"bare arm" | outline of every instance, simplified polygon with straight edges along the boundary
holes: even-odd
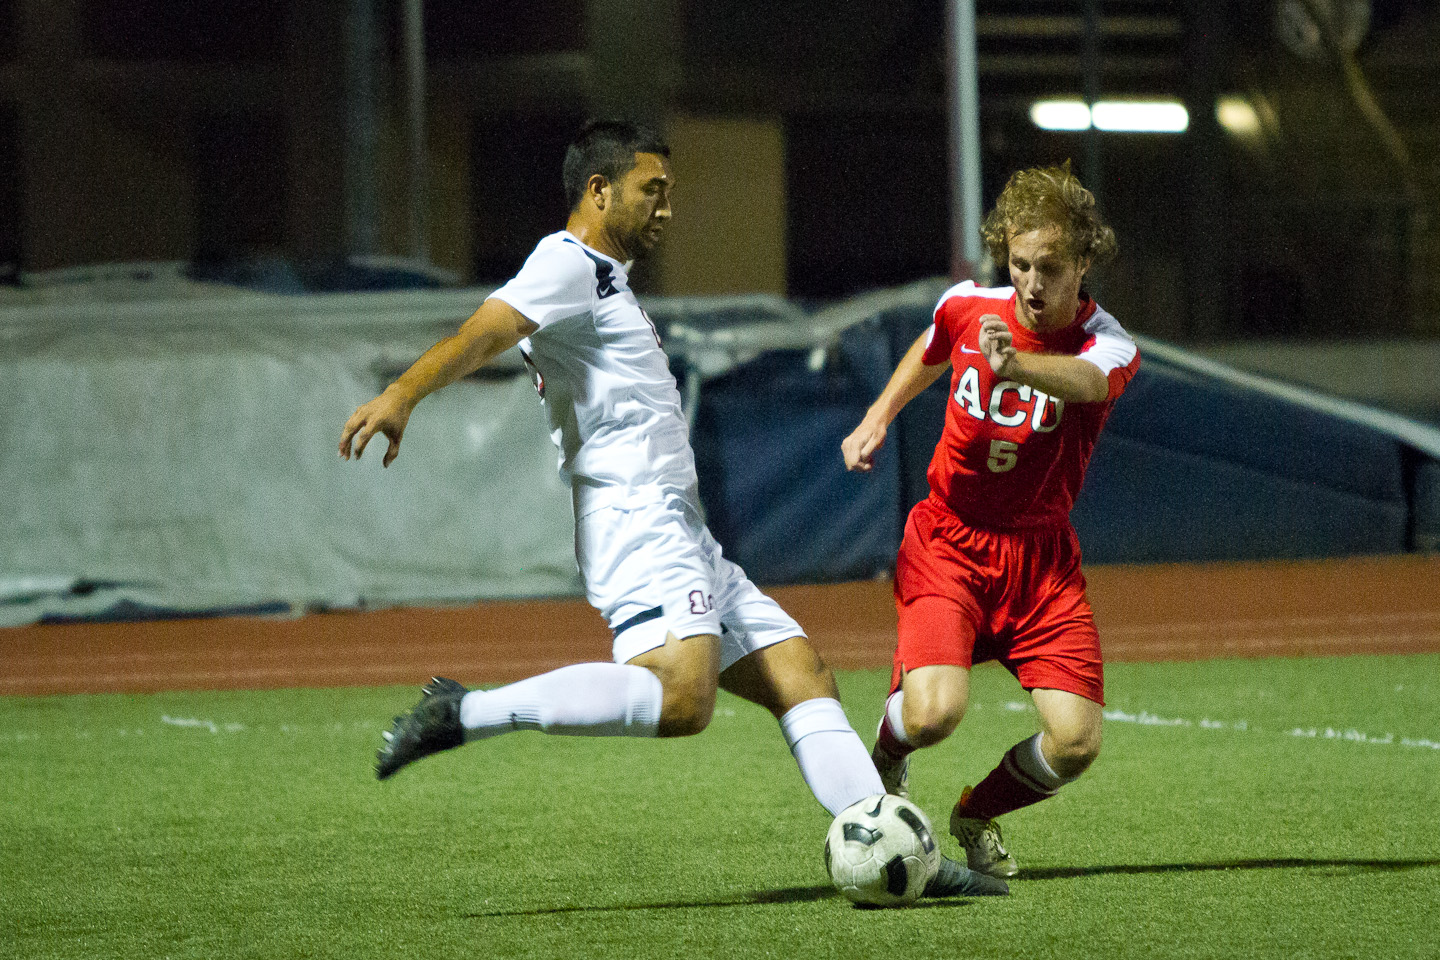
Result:
[[[899,364],[883,391],[871,406],[855,431],[841,443],[847,470],[865,472],[872,470],[874,454],[884,443],[888,426],[908,402],[935,382],[950,366],[949,361],[931,366],[924,363],[922,357],[926,347],[926,335],[922,334],[913,344]]]
[[[360,458],[370,439],[378,432],[387,436],[388,448],[381,465],[388,467],[398,455],[401,437],[416,404],[427,395],[473,372],[538,329],[535,324],[503,300],[493,299],[486,300],[453,336],[445,338],[428,350],[379,396],[358,408],[343,427],[339,448],[341,458],[350,459],[352,441],[356,460]]]
[[[1012,346],[1012,334],[998,315],[989,314],[981,318],[978,345],[996,375],[1029,386],[1066,402],[1099,402],[1105,400],[1109,393],[1109,380],[1095,364],[1077,357],[1051,354],[1041,354],[1018,351]]]

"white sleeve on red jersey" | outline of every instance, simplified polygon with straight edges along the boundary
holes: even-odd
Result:
[[[1088,338],[1077,356],[1094,364],[1105,374],[1109,383],[1108,401],[1113,401],[1122,393],[1137,370],[1140,362],[1138,347],[1114,317],[1097,306],[1094,312],[1084,325]]]
[[[1014,293],[1014,287],[984,288],[977,286],[973,280],[966,280],[951,287],[944,292],[937,303],[935,310],[937,314],[947,301],[955,297],[971,297],[990,300],[1008,301]]]
[[[990,300],[1008,301],[1013,293],[1013,288],[980,288],[971,280],[966,280],[949,288],[940,298],[933,312],[934,320],[926,336],[926,348],[921,360],[927,365],[936,365],[949,361],[954,344],[954,338],[959,331],[954,328],[953,321],[954,317],[945,310],[946,304],[957,298],[970,298]]]

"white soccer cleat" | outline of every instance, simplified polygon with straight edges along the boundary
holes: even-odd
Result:
[[[968,787],[962,792],[961,799],[952,812],[949,831],[966,851],[967,866],[973,871],[998,878],[1011,878],[1018,874],[1018,864],[1004,846],[1002,833],[997,821],[962,816],[960,812],[972,789]]]

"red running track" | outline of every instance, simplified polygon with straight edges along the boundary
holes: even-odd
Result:
[[[0,630],[0,695],[173,690],[415,684],[438,672],[475,684],[509,681],[574,662],[609,659],[609,635],[599,616],[580,599],[478,604],[456,608],[320,614],[291,619],[236,617],[120,624],[35,626]],[[1323,561],[1096,567],[1086,571],[1107,662],[1253,657],[1440,652],[1440,557],[1407,555]],[[772,594],[801,622],[831,666],[843,669],[889,666],[894,641],[895,615],[888,582],[871,581],[836,585],[776,588]]]

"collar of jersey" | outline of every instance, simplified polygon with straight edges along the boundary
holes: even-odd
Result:
[[[560,231],[563,241],[571,242],[594,254],[616,265],[628,274],[628,270],[634,261],[621,262],[586,244],[566,229]]]

